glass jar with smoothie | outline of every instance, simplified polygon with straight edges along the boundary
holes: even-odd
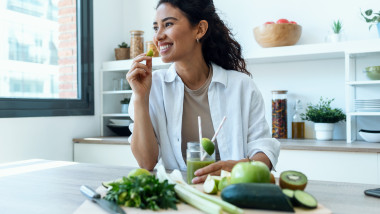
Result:
[[[187,145],[186,155],[187,157],[187,182],[192,185],[192,179],[195,177],[194,172],[199,169],[209,165],[215,162],[215,151],[211,156],[208,154],[203,150],[201,155],[200,147],[200,143],[198,142],[188,142]],[[203,155],[204,159],[202,161],[201,158]]]

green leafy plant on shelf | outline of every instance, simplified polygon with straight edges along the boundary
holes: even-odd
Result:
[[[342,22],[339,20],[335,21],[334,20],[332,27],[332,29],[335,34],[339,34],[341,32],[343,25],[342,27]]]
[[[128,48],[128,44],[124,42],[123,42],[117,46],[119,46],[119,48]]]
[[[380,11],[376,13],[375,11],[374,13],[372,9],[369,9],[365,11],[363,15],[363,12],[361,12],[362,17],[365,19],[366,23],[370,23],[369,30],[370,30],[372,26],[378,23],[380,23]]]
[[[119,102],[122,104],[129,104],[130,100],[130,98],[125,98]]]
[[[321,96],[319,103],[315,105],[309,104],[308,105],[306,109],[306,113],[305,114],[301,114],[302,119],[314,122],[315,123],[334,123],[342,121],[346,119],[346,115],[343,113],[342,109],[336,108],[331,108],[331,104],[334,100],[335,99],[328,100],[330,99],[323,99]]]

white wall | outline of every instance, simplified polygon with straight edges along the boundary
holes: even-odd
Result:
[[[295,21],[303,27],[302,35],[297,45],[323,43],[330,30],[333,21],[339,19],[343,22],[344,40],[358,40],[377,39],[376,26],[370,32],[359,11],[371,8],[380,10],[380,3],[376,0],[365,0],[361,1],[353,0],[339,0],[331,1],[327,0],[315,1],[289,0],[285,1],[271,0],[266,1],[252,0],[214,0],[215,5],[221,17],[232,30],[235,37],[242,47],[244,56],[248,57],[261,48],[253,38],[253,28],[269,21],[275,21],[281,18],[285,18]],[[344,72],[344,60],[332,60],[309,61],[282,63],[260,64],[248,64],[248,68],[253,75],[254,80],[262,92],[266,105],[266,117],[271,126],[271,91],[278,89],[288,90],[288,120],[290,125],[295,99],[302,99],[305,108],[307,103],[317,103],[320,97],[335,98],[331,106],[345,109]],[[145,30],[145,40],[151,40],[153,35],[152,25],[157,1],[153,0],[145,0],[135,1],[129,0],[124,6],[128,14],[124,18],[129,28],[124,30],[125,36],[130,41],[129,30]],[[334,132],[334,139],[345,139],[345,122],[337,125]],[[374,129],[373,125],[380,122],[378,117],[375,121],[362,118],[358,121],[364,121],[361,126],[368,129]],[[313,123],[306,122],[306,138],[314,138]],[[289,128],[288,137],[291,133]],[[365,126],[369,123],[371,127]]]
[[[99,87],[99,71],[102,62],[114,60],[114,48],[123,41],[130,42],[129,30],[145,30],[145,41],[151,40],[153,35],[152,24],[157,0],[114,0],[110,1],[94,0],[94,13],[95,109],[95,116],[64,117],[20,118],[0,118],[0,162],[10,161],[31,158],[43,158],[57,160],[72,160],[73,156],[72,143],[72,138],[95,136],[100,135],[99,102],[100,98]],[[306,1],[298,0],[280,1],[270,0],[266,1],[250,0],[215,0],[215,4],[230,27],[243,48],[243,54],[247,57],[260,47],[253,40],[253,28],[267,21],[282,18],[286,18],[297,21],[304,28],[299,44],[322,43],[333,19],[340,18],[343,22],[347,40],[373,39],[377,37],[375,29],[369,32],[367,24],[361,19],[359,14],[360,8],[367,9],[367,8],[380,9],[379,0],[315,1]],[[307,62],[249,65],[255,81],[262,91],[266,104],[267,119],[270,120],[270,91],[279,88],[289,90],[289,103],[296,97],[301,97],[306,102],[318,100],[320,96],[336,97],[335,106],[344,108],[343,63],[339,60],[309,61]],[[344,138],[344,131],[341,125],[336,132],[335,138]],[[320,87],[320,82],[325,82],[324,87]],[[312,137],[312,133],[307,133],[307,137]]]

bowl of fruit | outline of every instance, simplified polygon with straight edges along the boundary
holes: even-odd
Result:
[[[289,21],[286,19],[279,19],[276,23],[272,22],[265,22],[263,25],[255,27],[253,31],[255,39],[260,46],[264,48],[270,47],[289,46],[296,44],[300,38],[302,31],[302,27],[294,21]]]

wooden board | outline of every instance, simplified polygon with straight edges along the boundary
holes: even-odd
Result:
[[[193,214],[203,213],[202,212],[184,203],[178,203],[177,206],[178,210],[163,210],[157,211],[137,209],[138,208],[132,208],[122,207],[124,211],[128,214],[143,214],[166,213],[172,213],[177,212]],[[89,214],[87,213],[96,214],[109,214],[96,204],[88,200],[84,201],[74,213],[75,214]],[[300,214],[331,214],[332,212],[327,208],[320,204],[319,203],[317,208],[312,210],[295,207],[295,213]],[[249,214],[266,214],[273,213],[280,214],[284,213],[288,214],[288,212],[269,211],[265,210],[244,209],[244,213]],[[101,186],[96,191],[102,195],[106,194],[106,189]],[[195,185],[195,188],[202,191],[202,185]],[[214,197],[219,197],[218,195]]]

